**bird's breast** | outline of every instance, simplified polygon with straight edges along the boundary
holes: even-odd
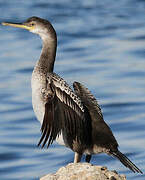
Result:
[[[42,91],[45,86],[45,77],[42,76],[42,75],[35,72],[33,72],[32,75],[31,83],[32,91],[32,103],[33,109],[37,118],[40,122],[42,124],[44,116],[45,110],[45,102],[42,95]]]

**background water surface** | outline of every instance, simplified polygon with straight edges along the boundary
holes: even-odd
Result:
[[[7,0],[0,0],[0,21],[22,22],[31,16],[38,16],[50,20],[56,29],[58,36],[58,45],[57,58],[55,66],[55,72],[62,76],[71,85],[74,80],[84,83],[92,92],[96,96],[103,111],[105,120],[111,127],[120,145],[120,150],[126,154],[138,167],[145,171],[145,74],[145,1],[141,0],[123,0],[119,1],[113,0],[60,0],[51,0],[53,1],[39,0],[32,1],[26,0],[15,0],[11,1]],[[39,37],[21,29],[0,26],[0,180],[20,180],[37,179],[47,173],[54,172],[60,167],[73,161],[73,152],[68,149],[54,143],[50,148],[41,150],[36,146],[40,137],[40,124],[36,119],[33,112],[31,102],[31,93],[30,80],[33,67],[40,54],[41,46]],[[118,161],[106,155],[95,155],[92,160],[92,164],[104,165],[111,169],[115,169],[120,173],[124,173],[129,180],[145,180],[145,175],[135,174],[126,168]]]

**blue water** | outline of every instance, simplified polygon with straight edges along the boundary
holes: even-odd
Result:
[[[22,22],[31,16],[38,16],[50,20],[56,29],[58,36],[58,45],[57,58],[55,66],[55,72],[62,76],[71,85],[74,80],[84,83],[92,92],[96,96],[103,111],[105,121],[110,125],[112,130],[120,145],[120,150],[128,156],[141,170],[145,172],[145,71],[145,1],[141,0],[124,0],[120,1],[112,0],[104,0],[100,1],[94,0],[89,1],[87,0],[58,0],[48,1],[44,0],[38,1],[15,0],[11,1],[7,0],[0,0],[0,21]],[[49,149],[41,149],[37,147],[40,136],[40,124],[36,119],[32,109],[30,80],[33,67],[40,54],[41,46],[39,37],[24,30],[8,27],[0,27],[0,118],[0,180],[21,180],[38,179],[45,174],[54,172],[60,167],[73,161],[73,155],[72,151],[54,143]],[[125,173],[128,179],[145,180],[145,175],[135,174],[126,168],[117,160],[104,154],[93,156],[92,161],[93,164],[106,166],[111,170],[115,169],[120,173]]]

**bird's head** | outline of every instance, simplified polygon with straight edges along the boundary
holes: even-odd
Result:
[[[31,17],[28,19],[23,23],[13,23],[3,22],[2,25],[15,27],[20,28],[22,28],[27,30],[33,33],[37,34],[43,39],[44,39],[48,38],[53,40],[56,36],[56,33],[53,27],[50,22],[44,19],[37,17]]]

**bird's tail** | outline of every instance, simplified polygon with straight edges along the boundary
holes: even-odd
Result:
[[[135,173],[135,172],[143,174],[143,172],[134,164],[123,154],[118,150],[117,152],[111,152],[112,155],[120,160],[120,162],[131,170]]]

